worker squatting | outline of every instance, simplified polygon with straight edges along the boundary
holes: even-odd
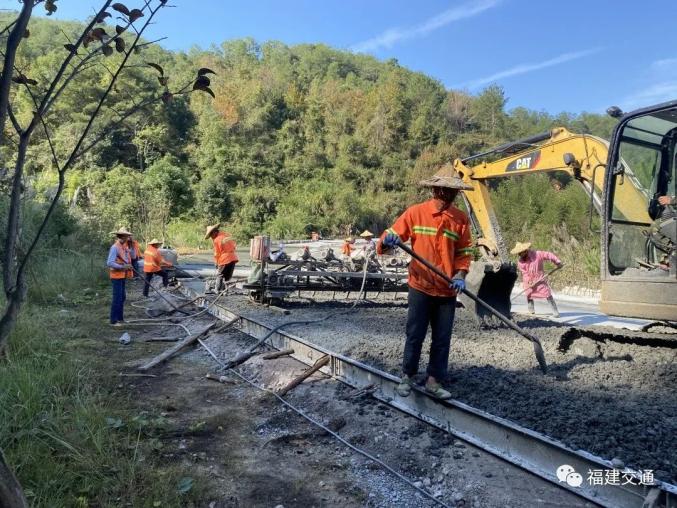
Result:
[[[142,295],[148,298],[153,276],[161,277],[164,288],[168,285],[168,273],[166,269],[173,265],[159,253],[163,242],[155,238],[148,242],[144,255],[143,276],[139,269],[140,251],[139,242],[135,240],[128,230],[122,228],[115,232],[116,240],[110,249],[107,261],[112,288],[112,298],[110,316],[110,323],[114,326],[121,326],[124,322],[124,303],[126,299],[126,280],[136,277],[144,280]],[[238,259],[235,252],[236,244],[229,234],[220,230],[220,223],[208,227],[206,232],[205,239],[211,239],[213,243],[215,264],[217,271],[217,278],[216,291],[220,292],[224,284],[231,278]]]
[[[408,310],[401,382],[397,388],[398,395],[405,397],[409,395],[419,366],[423,343],[429,328],[431,329],[431,344],[424,389],[432,395],[445,400],[452,396],[440,383],[446,378],[457,295],[465,290],[465,281],[474,253],[469,217],[453,204],[460,190],[473,190],[459,178],[451,164],[446,164],[433,176],[420,182],[421,186],[431,189],[430,199],[409,207],[381,236],[377,243],[373,241],[373,234],[367,230],[361,235],[366,241],[366,249],[382,254],[394,248],[401,242],[410,242],[413,253],[430,262],[440,271],[450,276],[450,282],[445,281],[416,259],[412,259],[408,268]],[[139,246],[129,231],[122,229],[116,232],[117,240],[110,250],[108,262],[113,290],[110,321],[114,326],[124,322],[125,280],[135,275],[140,276],[137,262],[140,256]],[[549,252],[533,250],[530,243],[518,243],[511,252],[519,257],[518,266],[523,276],[523,284],[530,310],[534,312],[534,298],[543,298],[549,301],[556,316],[558,311],[546,279],[544,264],[547,260],[560,267],[562,263],[557,256]],[[231,236],[215,224],[207,228],[205,239],[212,239],[217,272],[216,293],[220,293],[225,282],[230,279],[238,259],[235,252],[236,246]],[[148,295],[151,279],[157,274],[167,286],[166,267],[171,266],[159,253],[160,242],[154,239],[149,243],[144,255],[144,296]],[[343,253],[350,255],[353,241],[351,237],[344,242]]]

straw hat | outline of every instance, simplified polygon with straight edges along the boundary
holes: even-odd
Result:
[[[451,163],[447,163],[440,168],[438,172],[431,177],[420,181],[419,185],[427,187],[441,187],[462,190],[473,190],[473,187],[465,183],[458,175]]]
[[[112,233],[116,236],[130,236],[132,235],[126,228],[122,227],[115,232]]]
[[[214,230],[216,230],[221,226],[220,222],[219,224],[212,225],[207,227],[205,237],[204,239],[208,239],[211,234]]]
[[[350,243],[354,242],[354,239],[351,237],[347,237],[345,240],[345,242]]]
[[[161,245],[163,242],[155,238],[152,239],[152,240],[148,242],[148,245]]]
[[[375,235],[368,230],[364,230],[360,235],[360,237],[364,238],[369,237],[375,237],[373,236]]]
[[[529,250],[532,244],[531,242],[517,242],[515,246],[511,251],[511,254],[516,255],[522,252]]]

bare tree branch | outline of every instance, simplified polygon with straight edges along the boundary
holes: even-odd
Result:
[[[8,111],[9,99],[12,83],[12,73],[11,71],[14,67],[16,56],[16,52],[23,37],[32,13],[33,5],[33,1],[25,1],[16,22],[9,35],[7,40],[2,74],[0,76],[0,144],[2,141]]]

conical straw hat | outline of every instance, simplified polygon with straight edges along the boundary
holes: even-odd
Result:
[[[364,238],[367,237],[372,237],[375,235],[368,230],[364,230],[360,235],[360,237]]]
[[[447,163],[440,168],[440,170],[431,177],[420,181],[418,185],[429,187],[440,187],[463,190],[473,190],[473,187],[465,183],[458,175],[451,163]]]
[[[131,236],[131,234],[126,228],[122,227],[116,231],[112,233],[116,236]]]
[[[209,226],[206,228],[205,239],[208,239],[210,235],[214,230],[218,229],[221,225],[222,224],[217,224]]]
[[[527,250],[531,247],[532,243],[530,242],[517,242],[515,246],[511,251],[511,254],[516,255]]]

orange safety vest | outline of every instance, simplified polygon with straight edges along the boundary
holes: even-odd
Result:
[[[351,255],[352,247],[350,243],[346,242],[345,241],[343,245],[342,252],[343,254],[349,256]]]
[[[233,262],[237,262],[238,258],[235,252],[236,248],[236,243],[229,234],[221,231],[217,235],[213,240],[215,265],[222,266]]]
[[[450,277],[460,270],[469,270],[473,252],[469,219],[465,213],[452,206],[443,211],[438,211],[436,200],[432,199],[425,202],[411,206],[397,219],[393,226],[383,233],[377,247],[377,252],[381,255],[383,250],[382,243],[383,239],[388,232],[395,232],[403,242],[410,240],[413,251],[429,261]],[[447,283],[422,264],[413,259],[409,265],[409,273],[408,282],[409,286],[432,296],[455,296],[456,292],[448,287]]]
[[[155,273],[161,271],[163,267],[171,266],[171,264],[164,259],[160,253],[158,248],[152,245],[148,245],[144,254],[144,267],[143,269],[145,273]]]
[[[131,255],[129,250],[126,246],[122,246],[118,241],[113,245],[116,247],[117,255],[115,261],[118,264],[122,265],[127,264],[131,264]],[[132,278],[133,274],[132,270],[109,268],[109,275],[111,279],[121,279]]]
[[[131,247],[128,247],[130,251],[133,255],[132,258],[137,260],[140,259],[140,249],[139,242],[133,239]]]

